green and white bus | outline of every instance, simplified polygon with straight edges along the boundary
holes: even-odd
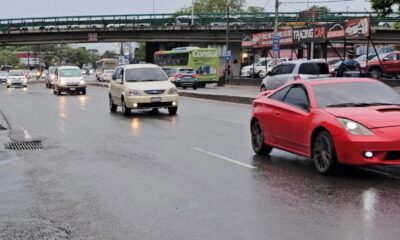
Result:
[[[169,51],[161,51],[155,52],[154,56],[156,64],[162,67],[184,67],[191,68],[195,70],[198,76],[199,83],[199,87],[204,87],[208,83],[214,83],[218,82],[220,70],[220,61],[219,57],[218,50],[213,48],[186,47],[185,47],[180,48],[175,48]]]

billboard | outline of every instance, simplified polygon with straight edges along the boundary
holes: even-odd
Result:
[[[345,25],[345,38],[348,39],[364,39],[369,37],[370,31],[370,19],[369,17],[365,17],[363,18],[359,18],[346,20]]]

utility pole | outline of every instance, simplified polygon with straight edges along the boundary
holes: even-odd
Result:
[[[155,14],[155,0],[152,0],[153,14]]]
[[[192,4],[191,19],[191,25],[194,26],[194,9],[195,5],[193,4],[195,4],[195,0],[192,0]]]
[[[225,54],[226,56],[229,49],[229,42],[230,20],[229,18],[230,14],[230,0],[228,0],[227,3],[227,18],[226,35],[226,47]],[[229,73],[228,68],[230,71],[229,66],[229,60],[227,59],[226,58],[225,75],[224,83],[227,83],[229,78]]]
[[[230,4],[228,0],[227,7],[227,19],[226,34],[226,51],[228,51],[229,47],[229,37],[230,25],[229,27],[230,21],[229,17],[230,15]]]
[[[311,41],[310,46],[310,59],[313,59],[314,57],[314,43],[315,42]],[[312,15],[312,21],[310,25],[313,25],[315,20],[315,12],[314,10],[316,9],[311,9]],[[308,20],[310,16],[309,0],[307,0],[307,4],[308,16]]]
[[[279,35],[278,32],[278,20],[279,4],[279,0],[275,0],[275,17],[274,32],[274,36],[278,36]],[[277,51],[273,51],[274,62],[275,61],[277,60],[279,56],[279,52]]]

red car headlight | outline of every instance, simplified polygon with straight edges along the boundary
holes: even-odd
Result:
[[[361,124],[351,120],[344,118],[337,118],[337,119],[346,130],[349,133],[353,135],[374,135],[374,133],[366,127]]]

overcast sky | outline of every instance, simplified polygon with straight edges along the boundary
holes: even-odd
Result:
[[[91,15],[120,14],[153,13],[153,0],[1,0],[0,14],[0,18],[36,17],[47,16]],[[364,11],[364,7],[369,9],[370,3],[366,0],[353,0],[353,1],[334,3],[325,3],[327,4],[318,3],[318,5],[326,5],[331,9],[337,11]],[[189,6],[193,0],[154,0],[155,13],[172,13],[184,5]],[[306,9],[306,3],[293,3],[289,4],[283,2],[307,2],[307,0],[280,0],[282,3],[280,7],[281,11],[296,11]],[[266,7],[266,11],[273,11],[274,4],[275,0],[247,0],[247,5],[252,5]],[[311,6],[315,2],[333,1],[331,0],[309,0]]]
[[[145,14],[153,12],[153,1],[154,5],[155,13],[172,13],[184,6],[191,6],[192,0],[0,0],[1,4],[0,11],[0,18],[40,17],[59,16],[96,15],[129,14]],[[327,6],[333,11],[364,11],[364,7],[370,10],[370,3],[366,0],[358,0],[330,3],[314,3],[316,2],[333,1],[331,0],[309,0],[309,6],[314,4]],[[301,2],[307,2],[307,0],[281,0],[280,11],[300,11],[307,8],[307,3],[298,3]],[[247,0],[247,5],[264,7],[269,12],[274,11],[274,4],[275,0]],[[96,48],[103,52],[108,49],[118,51],[118,44],[108,43],[101,44],[81,44],[89,48]]]

